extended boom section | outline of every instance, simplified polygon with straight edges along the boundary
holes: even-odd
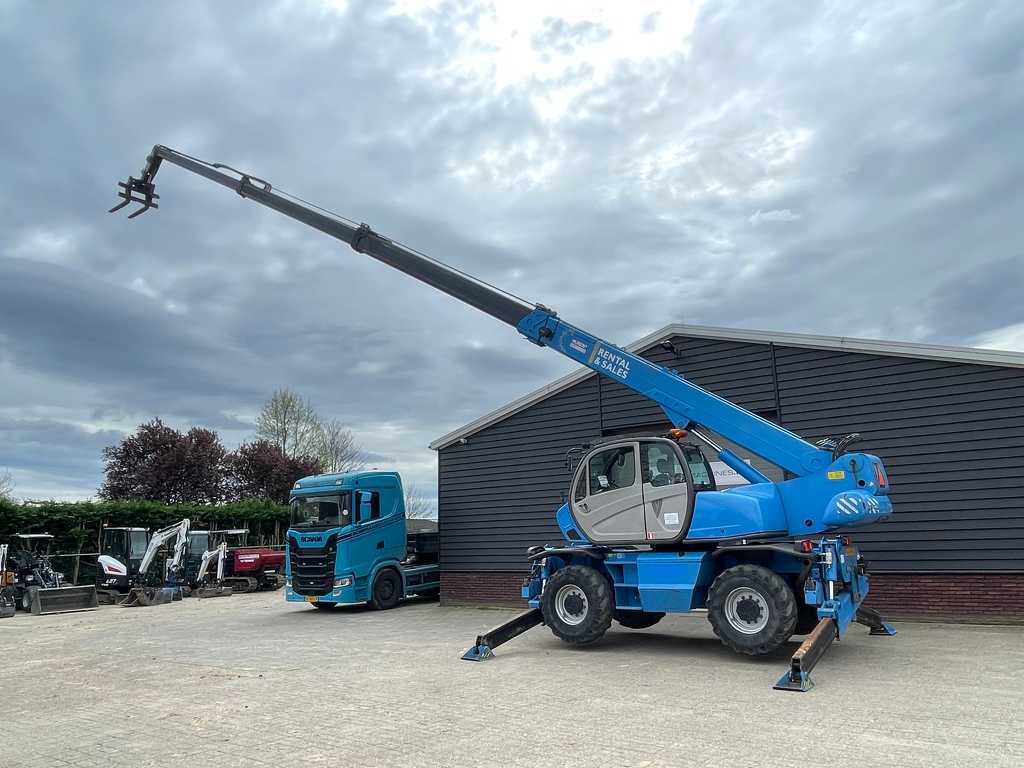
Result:
[[[154,178],[163,162],[170,162],[346,243],[350,247],[509,324],[534,344],[549,348],[657,403],[673,428],[666,437],[622,436],[580,447],[565,504],[554,514],[564,542],[530,549],[531,570],[521,592],[532,610],[479,637],[466,658],[480,660],[491,657],[493,648],[542,623],[564,641],[581,646],[601,637],[613,620],[633,630],[652,626],[665,614],[706,608],[715,633],[735,651],[754,656],[772,652],[795,635],[810,635],[787,673],[787,689],[808,690],[810,669],[833,641],[842,639],[852,622],[872,623],[872,633],[891,634],[893,629],[862,607],[870,586],[865,563],[856,547],[838,530],[883,520],[892,513],[887,474],[878,456],[846,450],[858,436],[826,437],[814,443],[692,383],[676,370],[665,368],[562,320],[555,311],[504,291],[356,223],[274,188],[269,182],[225,165],[209,163],[157,144],[139,176],[121,183],[119,210],[134,202],[140,206],[129,218],[158,207]],[[777,483],[718,441],[723,438],[786,472],[786,480]],[[705,449],[750,484],[718,491]],[[330,594],[350,588],[342,576]],[[289,599],[320,600],[319,596],[293,594]],[[327,538],[310,537],[309,547],[321,545]],[[290,556],[298,559],[304,547],[296,545]]]

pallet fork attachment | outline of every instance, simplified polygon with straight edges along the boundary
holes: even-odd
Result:
[[[109,210],[108,213],[114,213],[132,203],[138,203],[142,206],[130,214],[128,218],[134,218],[151,209],[159,209],[159,204],[155,201],[159,200],[159,195],[155,193],[155,186],[153,182],[131,177],[125,182],[118,182],[118,186],[122,189],[117,194],[122,201]]]
[[[805,640],[791,658],[791,667],[773,687],[777,690],[807,692],[813,688],[814,684],[810,677],[810,673],[837,637],[836,624],[830,617],[821,620],[812,632]],[[871,635],[879,635],[892,636],[896,634],[896,629],[884,621],[876,611],[863,606],[857,609],[855,620],[859,623],[869,627]]]
[[[467,651],[461,658],[465,660],[476,661],[484,661],[494,657],[493,649],[503,644],[534,627],[544,623],[541,609],[537,608],[523,613],[477,637],[474,646]]]

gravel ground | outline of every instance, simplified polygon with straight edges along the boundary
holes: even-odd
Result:
[[[896,638],[870,637],[861,626],[829,651],[813,676],[818,686],[806,695],[772,691],[796,643],[767,659],[740,658],[719,644],[702,615],[669,617],[651,630],[612,629],[598,646],[570,649],[541,626],[498,650],[496,659],[478,665],[458,659],[476,634],[512,616],[514,612],[443,607],[431,602],[412,602],[385,613],[350,606],[327,612],[285,602],[280,591],[133,609],[105,607],[95,612],[0,620],[0,696],[5,714],[0,739],[1,768],[192,766],[560,766],[809,766],[823,764],[925,766],[1020,766],[1024,761],[1024,632],[1023,628],[901,623]]]

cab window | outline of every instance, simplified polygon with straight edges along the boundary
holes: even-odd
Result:
[[[129,532],[130,542],[130,558],[135,559],[140,559],[144,556],[148,546],[148,539],[146,531],[142,530],[133,530]]]
[[[597,453],[590,457],[588,464],[588,471],[590,495],[595,495],[609,491],[630,487],[634,484],[636,479],[634,446],[630,445],[611,448]]]
[[[709,466],[701,450],[694,446],[683,446],[684,455],[692,477],[695,489],[700,490],[715,489],[716,485],[713,475],[710,470]]]
[[[685,483],[685,476],[677,455],[672,446],[660,443],[646,443],[641,445],[641,461],[645,476],[644,480],[657,487],[681,483]]]
[[[583,468],[582,465],[576,475],[576,483],[573,496],[573,499],[576,503],[582,501],[587,495],[587,473],[584,466]]]
[[[126,532],[122,530],[109,530],[104,532],[104,540],[101,554],[117,557],[122,557],[125,549],[125,538]]]

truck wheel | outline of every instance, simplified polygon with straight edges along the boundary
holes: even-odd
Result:
[[[396,607],[400,601],[402,589],[401,579],[395,571],[389,568],[379,572],[374,581],[372,591],[372,595],[370,603],[373,608],[380,610],[386,610]]]
[[[788,584],[778,575],[763,566],[739,565],[724,571],[716,577],[709,591],[707,600],[708,618],[716,634],[724,644],[739,653],[750,655],[762,655],[777,649],[792,636],[797,621],[797,607],[794,595]]]
[[[583,645],[596,641],[606,632],[611,623],[613,612],[612,590],[606,578],[596,569],[585,566],[568,566],[555,572],[545,586],[541,604],[544,622],[557,637],[570,644]]]
[[[615,620],[621,625],[627,628],[634,629],[644,629],[655,625],[665,616],[665,612],[649,612],[630,610],[616,610],[614,613]]]

